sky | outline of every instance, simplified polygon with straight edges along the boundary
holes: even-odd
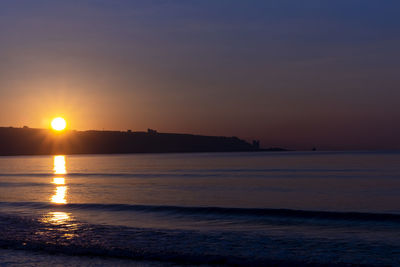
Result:
[[[248,140],[259,139],[263,147],[277,146],[294,149],[309,149],[314,148],[330,150],[400,149],[400,1],[350,0],[321,1],[255,0],[171,0],[167,1],[143,0],[1,0],[0,5],[0,126],[48,128],[52,117],[61,116],[67,119],[69,129],[82,130],[94,129],[143,131],[151,128],[160,131],[212,135],[235,136]]]

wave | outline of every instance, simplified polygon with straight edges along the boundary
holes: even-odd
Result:
[[[294,249],[292,243],[284,247],[274,247],[278,242],[268,237],[240,236],[228,233],[181,231],[171,231],[160,229],[123,228],[119,227],[104,227],[96,225],[80,225],[73,231],[68,231],[30,220],[22,221],[8,218],[9,225],[0,229],[0,249],[7,249],[22,250],[53,254],[59,254],[73,256],[83,256],[132,260],[140,266],[137,261],[154,261],[160,263],[164,266],[188,265],[247,266],[317,266],[319,259],[305,260],[299,257],[271,256],[263,249],[268,246],[283,255],[286,251]],[[327,263],[323,262],[325,266],[348,266],[343,264]]]
[[[70,255],[105,257],[136,260],[157,261],[163,263],[199,265],[203,264],[220,265],[251,266],[363,266],[361,265],[397,266],[399,262],[398,256],[400,214],[384,214],[345,212],[311,211],[283,209],[257,209],[210,207],[195,207],[152,205],[102,204],[95,203],[56,205],[40,202],[0,202],[0,249],[13,249]],[[184,216],[196,215],[196,219],[207,217],[213,221],[219,220],[223,223],[241,218],[245,218],[239,226],[245,230],[239,233],[235,230],[211,228],[183,228],[172,219],[169,224],[174,224],[174,228],[165,228],[161,225],[155,226],[146,225],[130,226],[101,224],[96,218],[92,221],[80,220],[79,210],[87,214],[102,213],[111,218],[115,217],[112,211],[140,212],[136,218],[144,217],[151,220],[164,220],[165,218],[143,216],[149,213]],[[331,221],[315,227],[309,225],[301,226],[301,234],[296,234],[299,228],[296,219],[324,220],[345,220],[347,224],[359,226],[353,229],[331,227]],[[277,224],[264,229],[250,227],[245,222],[278,217]],[[5,207],[15,211],[23,209],[32,211],[31,216],[27,213],[3,213]],[[295,221],[294,225],[287,225],[285,220]],[[386,224],[379,226],[380,221],[389,222],[391,227]],[[373,221],[365,225],[364,221]]]
[[[230,216],[241,216],[263,218],[273,217],[284,218],[315,219],[337,220],[356,221],[366,221],[391,222],[400,223],[400,213],[378,213],[356,212],[324,211],[297,210],[293,209],[248,208],[207,207],[203,207],[156,205],[140,205],[118,204],[109,204],[87,203],[83,204],[73,203],[63,205],[40,202],[0,202],[0,206],[7,206],[26,207],[38,209],[45,209],[57,207],[58,209],[87,210],[112,211],[142,212],[145,213],[163,213],[183,215],[212,215],[225,217]]]
[[[110,177],[129,178],[133,178],[138,177],[136,178],[161,177],[169,177],[173,176],[184,177],[204,177],[204,174],[186,173],[167,173],[162,173],[69,173],[65,174],[43,173],[0,173],[0,177],[28,177],[32,178],[49,177],[59,176],[68,177]],[[218,174],[206,174],[210,177],[219,176],[222,176]]]
[[[162,174],[163,173],[209,173],[225,173],[236,172],[240,173],[244,172],[248,173],[269,172],[331,172],[381,172],[385,170],[371,169],[302,169],[280,168],[267,168],[265,169],[177,169],[163,170]],[[148,174],[146,173],[133,173],[125,172],[117,173],[111,172],[105,173],[83,172],[69,172],[65,175],[125,175]],[[30,173],[0,173],[0,176],[32,176],[41,175],[39,176],[48,175],[54,175],[54,172],[32,172]]]
[[[185,172],[189,171],[202,172],[250,172],[248,173],[257,172],[374,172],[381,171],[383,170],[371,169],[310,169],[302,168],[298,169],[288,168],[264,168],[262,169],[199,169],[187,170],[177,169],[171,170],[169,171],[176,172]]]
[[[371,174],[373,177],[377,174],[381,175],[384,173],[386,178],[398,178],[398,174],[399,173],[385,170],[378,170],[372,169],[368,170],[356,169],[224,169],[200,169],[196,170],[192,169],[188,170],[174,170],[158,172],[124,172],[120,173],[114,172],[71,172],[64,174],[55,174],[51,172],[25,173],[0,173],[0,177],[32,177],[32,178],[60,176],[69,177],[108,177],[131,178],[176,177],[214,177],[241,176],[245,175],[248,177],[280,177],[299,178],[308,177],[316,175],[319,177],[354,178],[371,176]]]
[[[79,256],[111,257],[124,259],[145,260],[176,264],[189,264],[196,265],[207,264],[245,266],[360,266],[360,258],[365,265],[393,266],[398,265],[398,240],[392,243],[380,238],[372,240],[334,238],[336,234],[340,234],[339,230],[325,238],[321,238],[321,233],[317,233],[318,238],[313,237],[312,230],[303,235],[295,235],[291,232],[283,232],[278,235],[271,234],[273,228],[268,231],[255,231],[244,232],[205,230],[198,231],[181,229],[145,228],[92,224],[78,221],[72,217],[64,222],[26,216],[18,216],[0,213],[0,249],[14,249]],[[308,216],[316,212],[289,210],[267,210],[218,208],[129,205],[69,204],[70,207],[88,209],[121,208],[145,211],[173,211],[195,213],[260,214],[269,214],[289,216],[297,215]],[[46,207],[45,203],[7,203],[14,205],[26,205]],[[373,229],[366,228],[368,237],[377,235]],[[391,231],[387,235],[395,235],[399,232]],[[351,248],[351,255],[347,252]],[[307,258],[300,256],[307,254]],[[328,214],[317,212],[316,214]],[[376,218],[376,214],[371,216]]]
[[[0,187],[29,187],[44,186],[48,186],[51,185],[47,183],[31,182],[17,183],[19,182],[0,182]]]
[[[12,249],[43,252],[52,254],[57,253],[74,256],[107,257],[136,260],[153,261],[176,264],[198,264],[249,265],[260,265],[282,263],[296,263],[296,260],[271,259],[265,255],[256,259],[247,255],[254,249],[258,249],[259,239],[247,239],[245,244],[240,246],[236,245],[245,239],[236,235],[230,234],[203,232],[202,233],[182,230],[149,229],[113,226],[105,226],[93,224],[84,224],[74,221],[70,221],[66,224],[53,224],[32,218],[12,216],[4,216],[0,214],[0,249]],[[226,244],[235,249],[234,253],[226,248]],[[223,236],[225,238],[224,242],[220,242]],[[214,250],[218,248],[218,254]]]

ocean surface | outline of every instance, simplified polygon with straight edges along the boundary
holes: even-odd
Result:
[[[23,265],[98,266],[228,265],[327,266],[400,266],[400,152],[252,152],[246,153],[209,153],[165,154],[35,156],[0,157],[0,265],[13,266]]]

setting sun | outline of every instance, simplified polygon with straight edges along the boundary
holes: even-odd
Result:
[[[66,121],[62,118],[60,117],[56,117],[58,118],[54,118],[51,123],[51,127],[55,130],[57,131],[61,131],[65,129],[66,127]]]

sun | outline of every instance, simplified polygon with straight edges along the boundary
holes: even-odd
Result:
[[[55,130],[57,131],[61,131],[65,129],[66,127],[66,123],[65,119],[64,119],[61,117],[56,117],[58,118],[54,118],[51,123],[51,127]]]

